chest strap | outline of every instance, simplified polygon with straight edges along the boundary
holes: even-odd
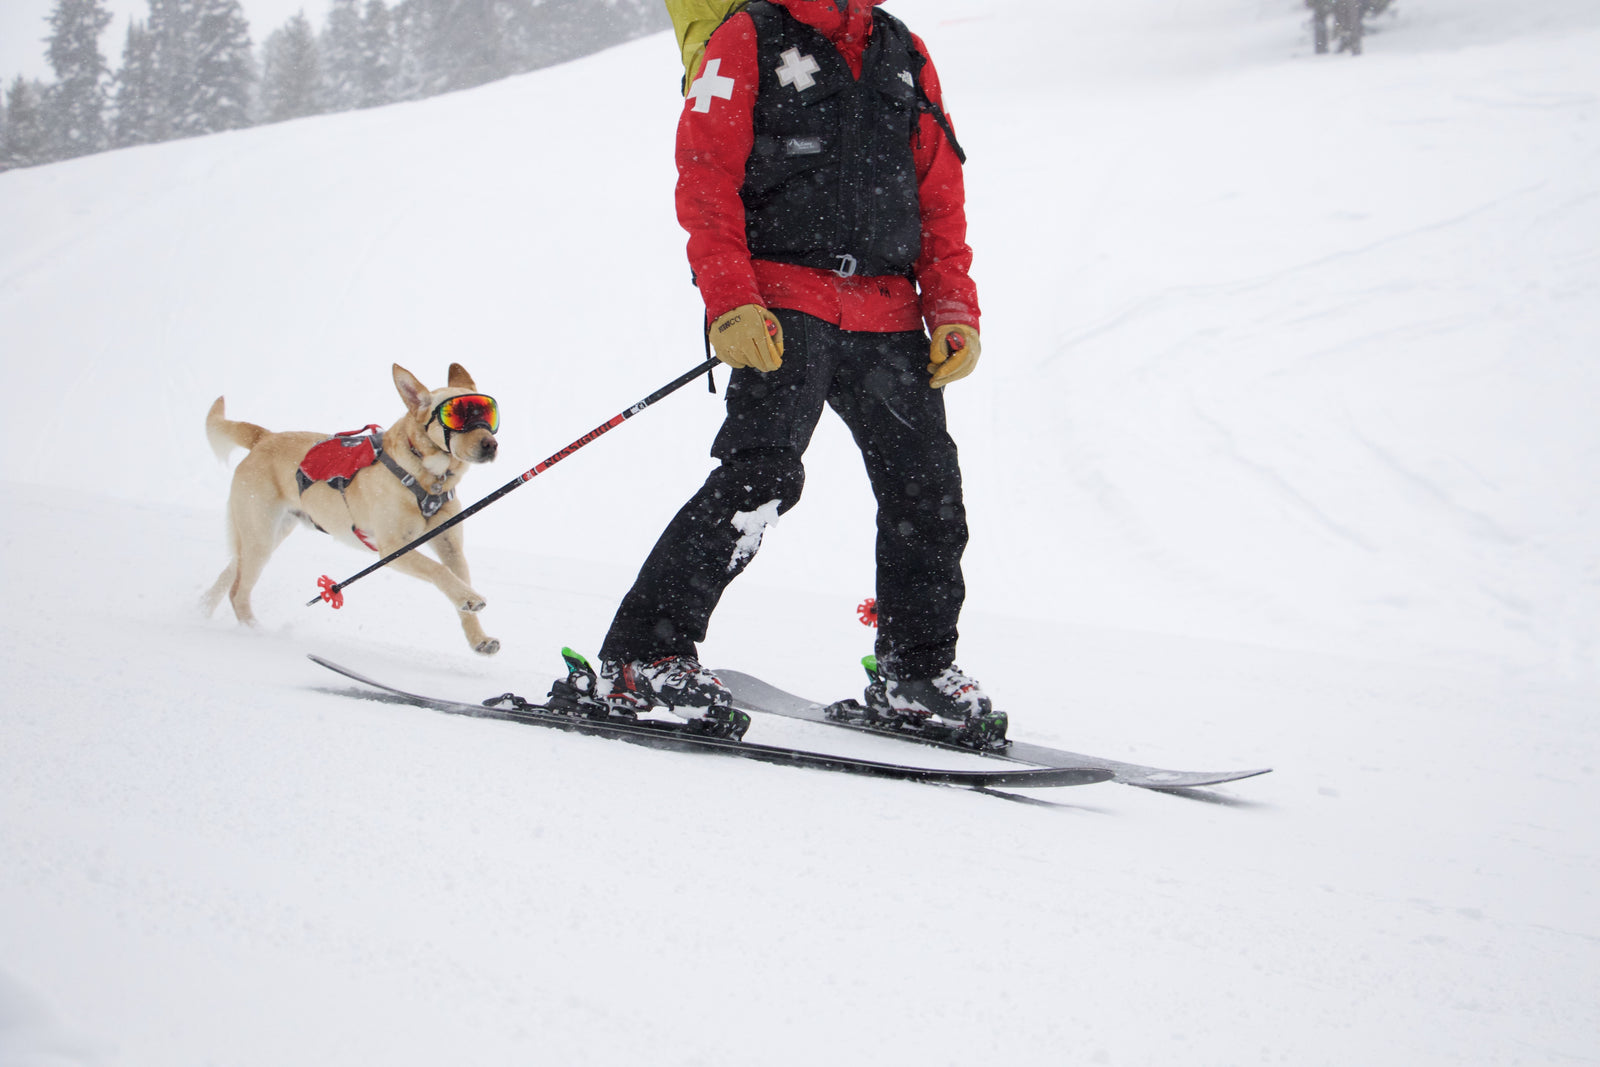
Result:
[[[423,489],[414,476],[401,467],[399,463],[379,447],[376,458],[393,473],[415,496],[423,518],[431,518],[447,503],[456,497],[454,490],[448,490],[441,493],[430,493]]]
[[[304,465],[296,471],[297,485],[301,494],[318,481],[325,481],[343,495],[358,470],[380,462],[414,494],[423,518],[430,518],[455,497],[455,492],[450,490],[439,493],[429,493],[419,484],[414,476],[408,472],[383,449],[381,431],[359,439],[357,433],[339,434],[324,445],[337,440],[342,448],[355,450],[347,457],[332,453],[344,463],[336,470],[315,470],[316,477],[306,471]],[[369,430],[378,431],[377,426],[368,426]]]

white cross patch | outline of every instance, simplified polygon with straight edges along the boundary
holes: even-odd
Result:
[[[900,80],[915,89],[915,80],[912,74],[909,70],[904,70],[899,75]]]
[[[799,91],[803,91],[815,84],[815,80],[811,75],[820,71],[820,67],[813,57],[809,55],[801,57],[798,48],[791,48],[782,53],[783,63],[775,69],[781,85],[792,85]]]
[[[695,101],[693,109],[698,112],[709,112],[713,97],[731,100],[735,83],[733,79],[720,75],[720,57],[707,62],[700,77],[693,83],[686,97]]]

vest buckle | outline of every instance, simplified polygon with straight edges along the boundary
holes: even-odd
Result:
[[[835,258],[840,259],[840,265],[831,272],[842,278],[848,278],[855,275],[858,263],[854,255],[847,254],[836,254]]]

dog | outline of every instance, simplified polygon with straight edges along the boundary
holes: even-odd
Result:
[[[210,616],[225,592],[239,621],[254,626],[250,595],[272,553],[297,524],[307,524],[359,549],[385,556],[461,512],[454,486],[468,465],[493,461],[497,453],[498,412],[494,400],[482,394],[461,364],[450,365],[447,388],[430,391],[411,373],[395,363],[392,378],[407,411],[384,432],[374,427],[335,436],[306,432],[272,432],[254,424],[226,419],[224,397],[217,397],[206,418],[207,440],[222,461],[235,446],[249,451],[234,471],[227,508],[231,560],[201,601],[202,610]],[[478,654],[495,655],[501,642],[486,635],[478,616],[486,600],[472,588],[459,524],[429,541],[438,561],[412,550],[392,562],[394,569],[434,584],[454,605],[469,644]]]

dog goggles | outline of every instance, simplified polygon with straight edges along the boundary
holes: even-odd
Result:
[[[462,432],[478,426],[485,427],[491,433],[498,432],[499,420],[497,403],[492,397],[482,394],[468,394],[448,398],[435,407],[429,422],[436,418],[448,432]]]

